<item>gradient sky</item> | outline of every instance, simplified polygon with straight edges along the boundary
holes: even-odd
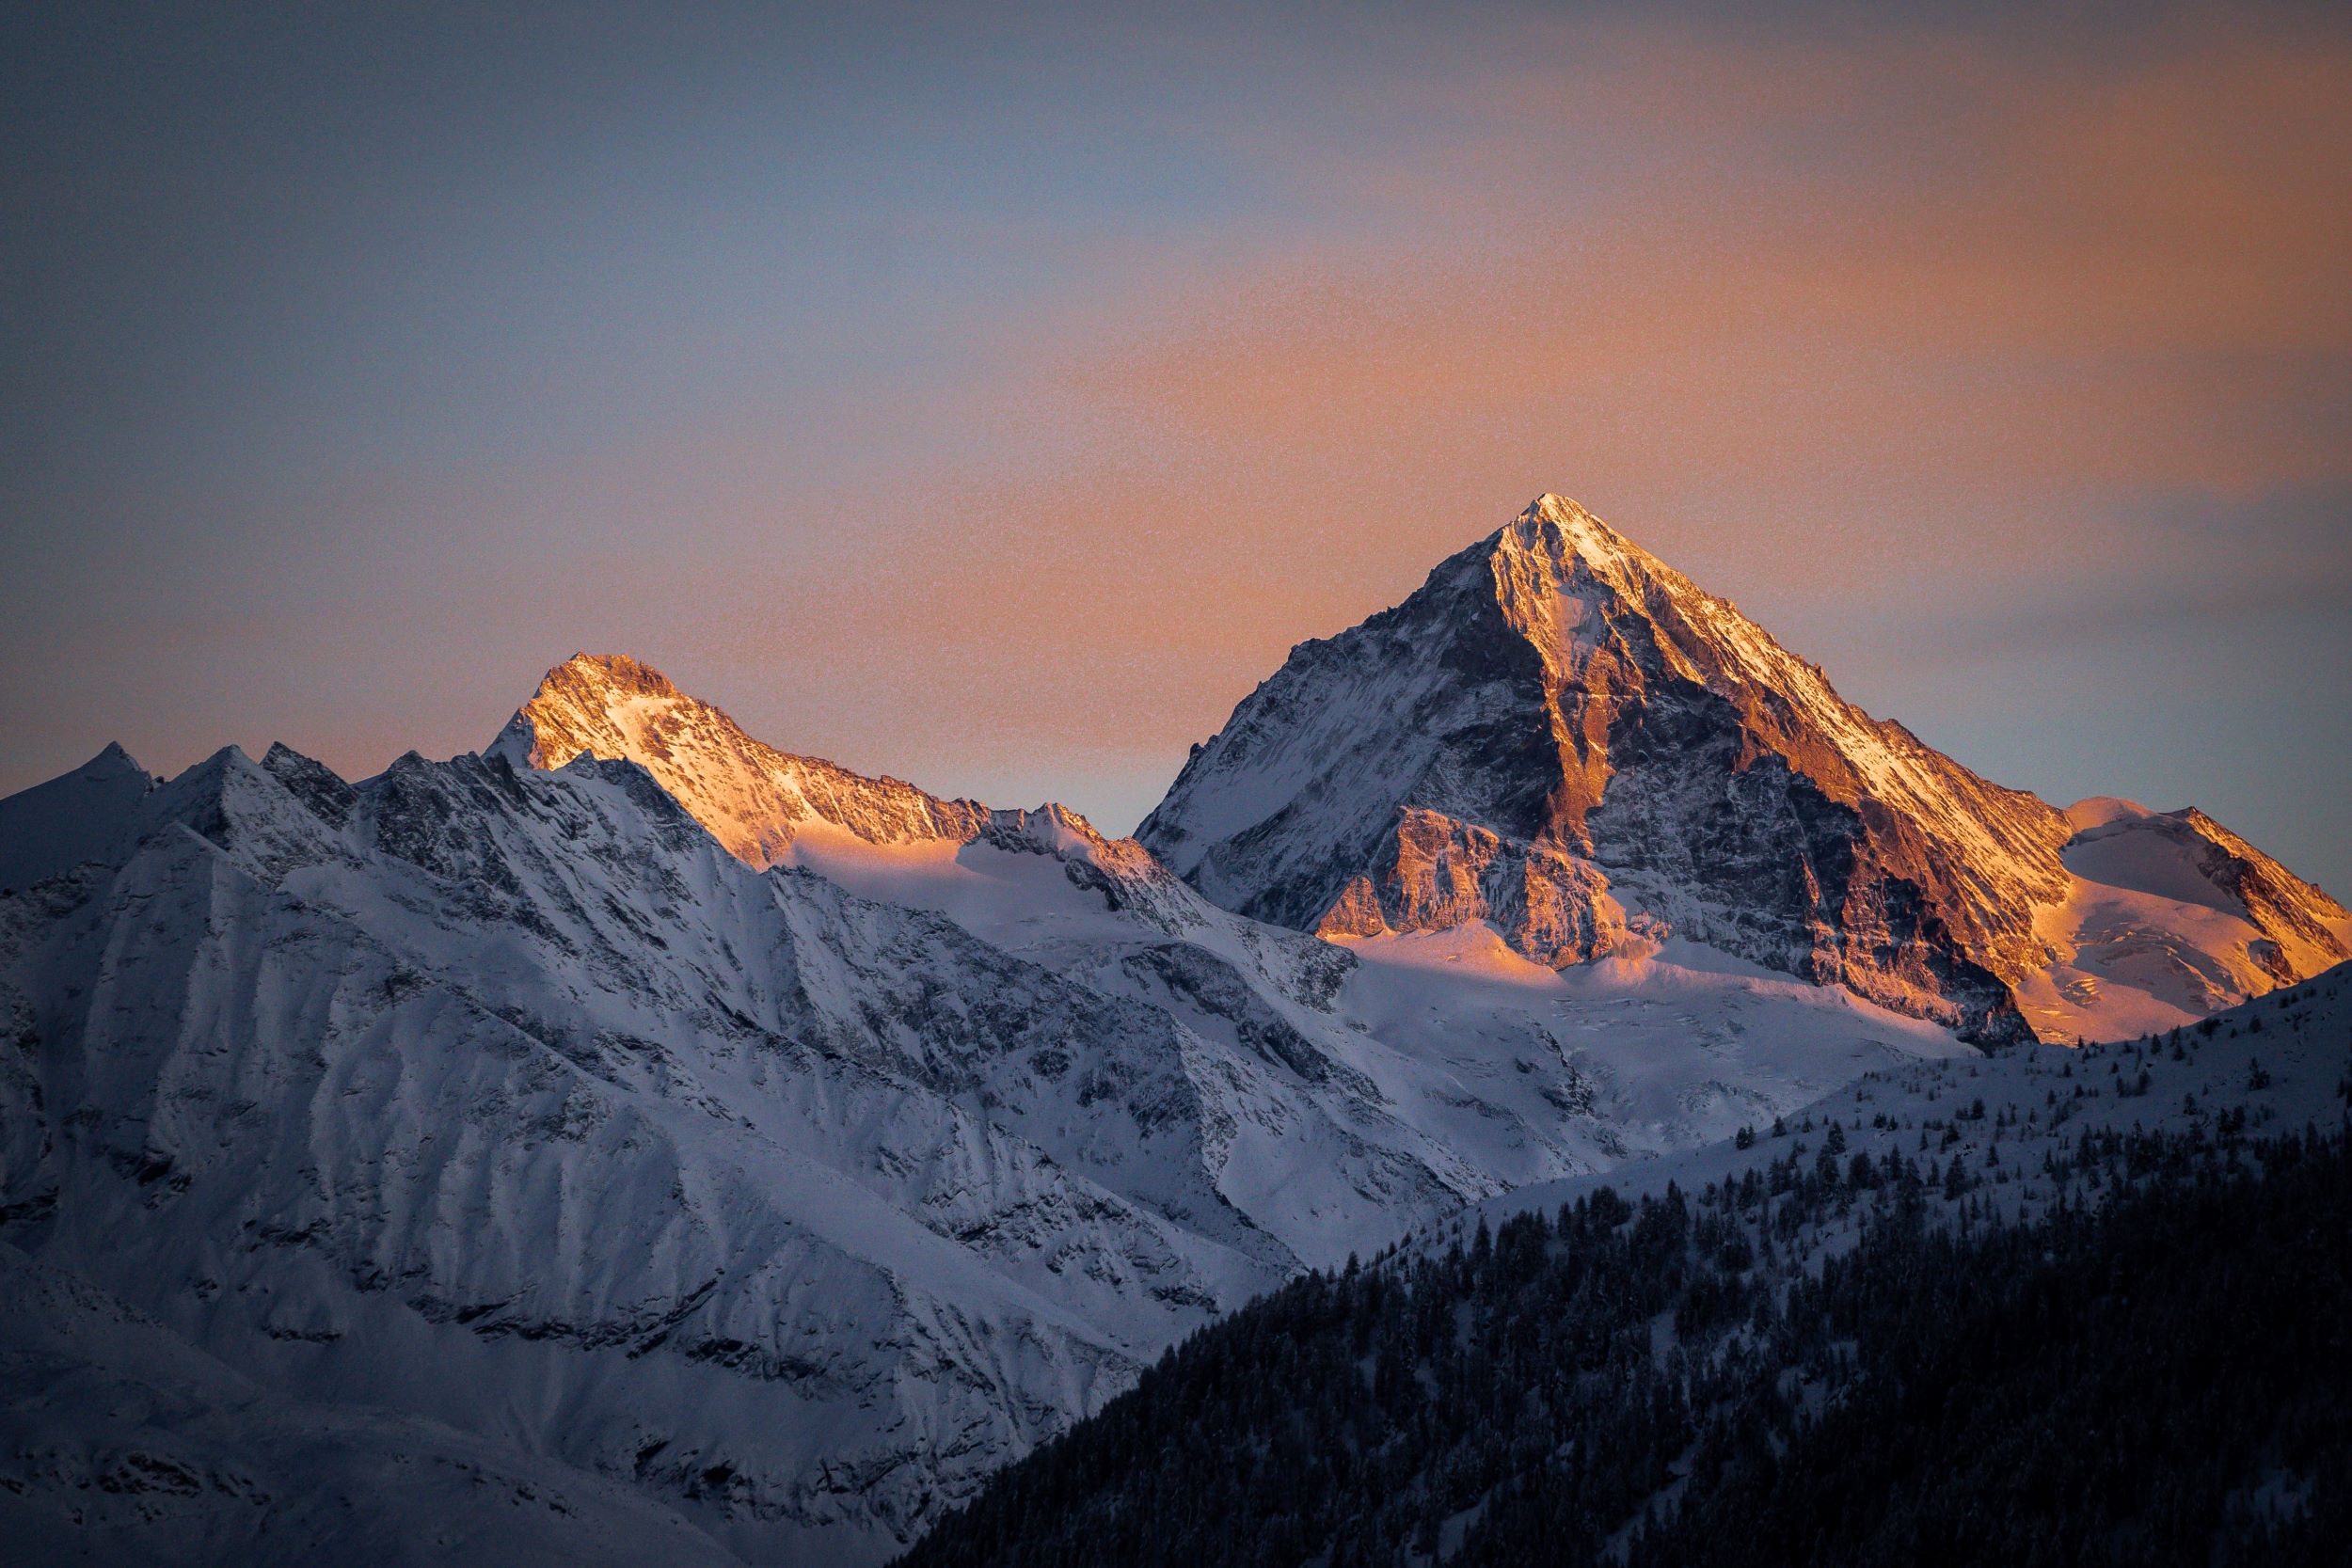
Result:
[[[635,652],[775,744],[1006,804],[1058,797],[1123,832],[1288,645],[1360,620],[1545,489],[1571,495],[1826,666],[1843,692],[2005,784],[2204,808],[2342,895],[2352,881],[2352,10],[1836,7],[858,8],[854,18],[768,6],[158,8],[31,5],[0,21],[0,792],[63,771],[117,737],[157,770],[278,737],[349,774],[483,746],[547,668],[577,649]]]

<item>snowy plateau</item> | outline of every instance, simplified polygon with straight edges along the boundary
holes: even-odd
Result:
[[[2064,810],[1994,784],[1838,698],[1820,671],[1570,502],[1549,495],[1362,626],[1301,647],[1195,755],[1135,839],[1110,839],[1061,806],[998,810],[773,750],[631,657],[578,656],[552,671],[484,752],[437,763],[412,753],[357,784],[282,746],[151,779],[120,750],[0,803],[0,1531],[29,1561],[879,1563],[1005,1465],[1104,1404],[1173,1341],[1286,1278],[1534,1196],[1728,1162],[1731,1134],[1851,1097],[1908,1132],[1894,1099],[2041,1093],[2075,1039],[2127,1040],[2307,982],[2352,954],[2352,915],[2204,815],[2095,800]],[[2314,1058],[2276,1057],[2277,1094],[2332,1095],[2344,1033],[2300,1036]],[[2206,1116],[2246,1074],[2208,1055],[2195,1091]]]

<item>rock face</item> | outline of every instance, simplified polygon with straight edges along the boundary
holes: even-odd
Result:
[[[1995,1041],[2026,1033],[2018,990],[2049,972],[2057,953],[2043,915],[2076,893],[2064,854],[2077,826],[2034,795],[1998,786],[1839,698],[1822,672],[1574,503],[1547,494],[1497,533],[1445,562],[1407,601],[1332,639],[1303,643],[1193,757],[1136,836],[1212,899],[1252,917],[1343,938],[1439,929],[1487,920],[1528,958],[1556,967],[1646,947],[1670,931]],[[2213,871],[2279,957],[2275,984],[2345,957],[2343,909],[2275,866],[2214,839]]]

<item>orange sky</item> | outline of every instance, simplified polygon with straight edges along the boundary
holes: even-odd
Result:
[[[1121,829],[1289,644],[1359,620],[1545,488],[1569,493],[1825,664],[1845,691],[2009,784],[2201,803],[2323,881],[2352,879],[2336,806],[2352,782],[2352,37],[2327,12],[2178,11],[2153,24],[1684,14],[1461,8],[1419,16],[1059,17],[1011,31],[952,8],[803,36],[738,39],[723,25],[532,36],[210,40],[271,61],[232,117],[165,51],[98,67],[85,39],[19,98],[48,157],[14,195],[59,218],[20,267],[37,308],[8,320],[21,463],[6,492],[8,701],[0,788],[32,783],[119,737],[153,767],[277,736],[362,774],[410,744],[439,753],[484,744],[543,668],[578,647],[635,651],[773,741],[962,794],[1065,797]],[[133,106],[126,127],[91,125],[96,86]],[[388,63],[357,90],[340,73],[363,55]]]

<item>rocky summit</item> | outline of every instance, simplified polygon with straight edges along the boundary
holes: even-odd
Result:
[[[1999,786],[1839,697],[1823,672],[1571,500],[1548,493],[1502,530],[1444,562],[1406,602],[1332,638],[1302,643],[1191,759],[1136,836],[1208,897],[1252,917],[1343,939],[1491,924],[1519,954],[1555,968],[1654,946],[1676,934],[1958,1029],[1974,1040],[2110,1034],[2179,1022],[2343,960],[2352,930],[2344,908],[2198,813],[2083,829],[2033,794]]]

